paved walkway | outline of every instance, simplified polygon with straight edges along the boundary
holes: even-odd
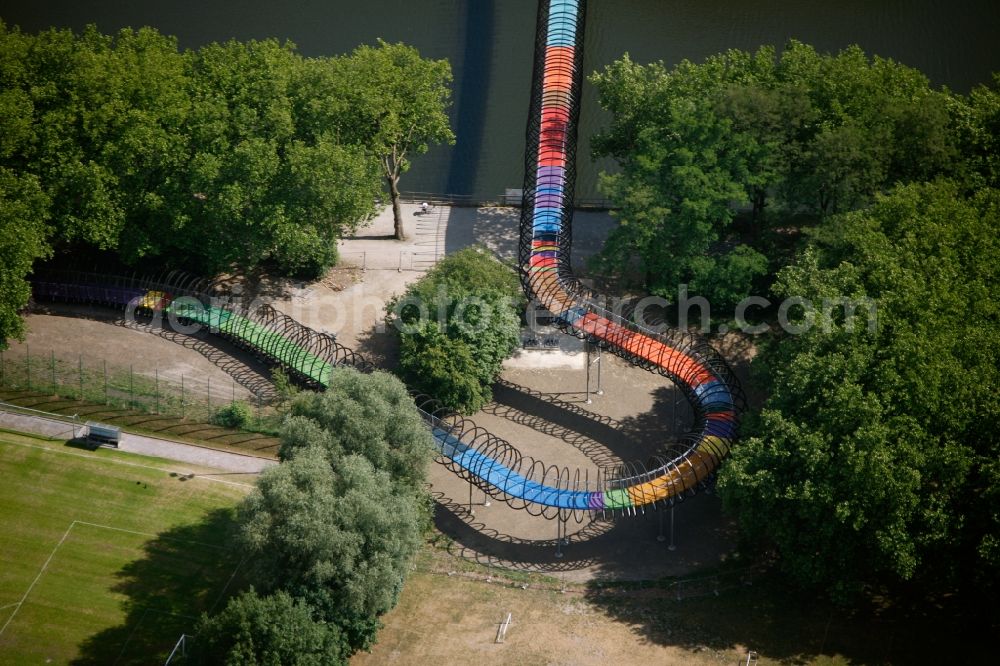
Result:
[[[123,432],[119,449],[126,452],[172,460],[216,469],[234,473],[258,473],[278,463],[272,460],[207,448],[159,438]],[[82,434],[83,423],[73,423],[43,416],[4,411],[0,407],[0,427],[61,439],[71,439]]]

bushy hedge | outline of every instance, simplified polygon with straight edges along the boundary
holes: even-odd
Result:
[[[498,260],[484,247],[471,247],[449,256],[389,305],[389,320],[400,339],[400,374],[413,389],[435,397],[447,407],[466,414],[475,413],[492,398],[491,385],[500,371],[503,362],[518,346],[523,298],[515,271]]]
[[[243,401],[234,401],[228,405],[219,409],[214,415],[213,420],[216,424],[224,427],[233,428],[244,429],[251,425],[253,421],[253,411],[249,404]]]

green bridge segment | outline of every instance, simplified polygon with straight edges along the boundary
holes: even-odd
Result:
[[[261,350],[280,363],[312,381],[324,387],[328,386],[332,370],[332,365],[311,353],[299,345],[247,318],[220,308],[180,302],[172,304],[165,309],[178,317],[206,326],[211,330],[220,332],[254,349]]]

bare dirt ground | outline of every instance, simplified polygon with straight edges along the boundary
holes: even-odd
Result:
[[[425,551],[402,593],[398,606],[383,618],[385,624],[371,653],[354,656],[353,664],[487,664],[536,665],[637,663],[673,665],[746,664],[750,649],[757,655],[756,664],[808,664],[818,666],[846,666],[850,664],[994,663],[995,641],[970,618],[945,612],[925,614],[926,607],[914,612],[877,606],[848,611],[825,600],[794,594],[778,571],[730,582],[715,593],[711,585],[695,595],[674,595],[678,587],[568,585],[535,575],[523,575],[520,579],[441,570],[436,565],[437,553]],[[511,619],[503,642],[496,642],[498,630],[509,613]]]
[[[151,327],[142,322],[128,321],[118,313],[104,308],[89,308],[46,302],[25,317],[28,333],[24,343],[14,342],[5,353],[9,359],[21,359],[26,353],[47,358],[54,352],[55,358],[73,366],[82,363],[85,369],[101,368],[106,361],[109,369],[128,369],[130,365],[136,374],[176,382],[183,376],[192,392],[197,387],[203,391],[209,382],[214,384],[213,397],[245,399],[254,390],[265,390],[269,380],[267,369],[218,337],[203,332],[195,335],[182,335],[165,329]]]
[[[607,609],[578,595],[479,583],[452,577],[419,573],[410,576],[397,607],[385,617],[386,624],[372,653],[361,653],[352,658],[352,664],[419,664],[602,665],[625,663],[701,666],[738,663],[747,650],[740,644],[712,646],[693,644],[674,627],[675,641],[650,640],[642,635],[644,622],[613,619]],[[509,612],[512,618],[503,643],[495,643],[499,626]]]

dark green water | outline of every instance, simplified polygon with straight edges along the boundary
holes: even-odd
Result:
[[[0,18],[32,32],[51,25],[78,29],[91,22],[107,33],[123,26],[151,25],[180,39],[182,46],[194,47],[210,41],[272,37],[292,39],[306,55],[338,54],[378,38],[415,44],[425,56],[450,59],[455,75],[454,120],[458,141],[453,149],[436,149],[418,161],[402,181],[402,189],[494,197],[508,187],[521,187],[523,153],[523,134],[528,102],[536,5],[535,0],[399,0],[264,2],[257,0],[31,0],[7,0],[0,8]],[[589,0],[585,59],[588,71],[597,70],[627,51],[636,61],[662,60],[671,65],[685,58],[696,61],[727,48],[753,49],[762,44],[782,44],[792,37],[833,52],[855,42],[871,53],[889,57],[923,70],[934,83],[965,92],[1000,69],[1000,0],[738,0]],[[581,124],[578,196],[595,198],[597,165],[590,163],[587,140],[603,121],[590,90],[585,96]]]

